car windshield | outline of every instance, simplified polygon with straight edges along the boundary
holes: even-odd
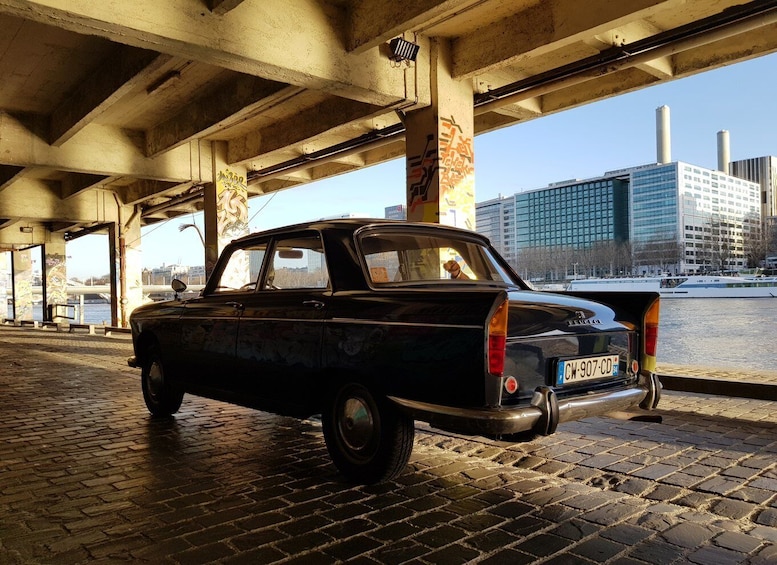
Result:
[[[371,283],[376,286],[409,283],[428,283],[448,280],[458,283],[484,282],[508,285],[518,284],[510,271],[505,269],[490,249],[475,240],[459,237],[454,233],[435,234],[423,230],[413,233],[405,229],[401,232],[392,230],[378,231],[369,231],[360,235],[359,242],[365,261]]]

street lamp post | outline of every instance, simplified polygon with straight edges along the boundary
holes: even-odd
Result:
[[[190,224],[180,224],[178,230],[179,228],[179,232],[181,232],[188,228],[194,228],[197,232],[202,243],[203,247],[206,247],[205,240],[199,228],[196,224]]]

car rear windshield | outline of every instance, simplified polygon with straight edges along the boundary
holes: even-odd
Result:
[[[371,283],[376,286],[415,283],[431,283],[446,281],[461,283],[484,282],[508,285],[516,284],[513,275],[499,263],[491,249],[476,241],[458,237],[453,232],[439,235],[421,232],[414,233],[405,231],[371,231],[361,234],[359,241]]]

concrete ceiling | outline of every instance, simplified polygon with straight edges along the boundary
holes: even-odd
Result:
[[[707,0],[393,0],[27,0],[0,0],[0,249],[31,242],[28,226],[75,236],[99,229],[113,218],[118,205],[140,205],[144,225],[202,209],[201,187],[212,180],[212,141],[225,141],[229,164],[248,166],[250,195],[266,194],[405,155],[402,115],[431,103],[429,45],[435,41],[451,42],[453,76],[472,85],[476,133],[482,133],[665,81],[777,51],[777,1]],[[388,42],[398,36],[421,45],[416,63],[390,61]]]

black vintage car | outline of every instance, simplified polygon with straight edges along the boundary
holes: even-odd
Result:
[[[613,293],[587,297],[531,291],[482,236],[469,231],[436,225],[376,220],[341,220],[316,222],[249,235],[229,244],[199,298],[144,305],[130,316],[135,354],[129,364],[142,368],[142,392],[152,415],[167,416],[179,410],[185,392],[302,418],[321,413],[325,441],[336,467],[351,480],[368,483],[393,479],[406,465],[413,447],[415,418],[445,430],[519,441],[528,434],[552,434],[559,423],[611,412],[656,407],[661,387],[654,373],[659,299],[655,293]],[[186,285],[176,280],[173,287],[180,293]]]

